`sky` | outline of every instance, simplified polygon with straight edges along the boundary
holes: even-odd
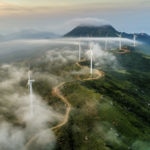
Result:
[[[34,29],[32,30],[48,31],[53,32],[59,34],[63,34],[67,32],[77,25],[84,22],[88,23],[105,24],[110,24],[114,26],[118,30],[122,32],[127,32],[131,33],[138,32],[144,32],[150,34],[150,0],[92,0],[0,0],[0,34],[6,34],[16,32],[23,30]]]

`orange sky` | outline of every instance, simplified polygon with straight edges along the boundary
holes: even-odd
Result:
[[[42,30],[48,30],[57,31],[60,25],[62,25],[69,21],[73,19],[80,18],[96,18],[108,21],[118,27],[122,30],[127,30],[132,31],[134,28],[134,22],[136,25],[136,30],[140,32],[143,30],[147,31],[149,27],[150,23],[147,18],[149,18],[150,10],[150,0],[87,0],[31,0],[0,0],[0,32],[10,32],[10,30],[15,31],[28,28],[36,28]],[[139,21],[143,22],[143,25],[138,23]]]
[[[32,11],[32,13],[43,13],[43,12],[47,13],[54,12],[56,13],[61,10],[66,11],[71,11],[80,10],[81,12],[89,9],[93,9],[98,10],[98,9],[110,11],[116,9],[142,9],[148,7],[150,7],[150,1],[148,0],[105,0],[62,0],[19,0],[0,0],[0,15],[22,14],[29,13]]]

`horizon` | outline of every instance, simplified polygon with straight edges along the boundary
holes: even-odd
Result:
[[[0,28],[0,34],[7,34],[20,31],[29,29],[34,30],[47,31],[52,32],[58,34],[64,34],[70,31],[76,25],[85,22],[103,23],[106,23],[111,25],[116,29],[121,32],[134,33],[145,33],[150,34],[150,27],[149,29],[150,21],[148,21],[150,9],[150,2],[147,0],[135,0],[131,1],[129,0],[125,1],[115,0],[116,1],[108,0],[91,0],[87,2],[86,0],[81,1],[77,0],[76,1],[70,0],[62,0],[61,2],[58,0],[54,1],[50,0],[38,0],[35,4],[34,0],[0,0],[0,23],[1,21]]]
[[[60,34],[61,33],[55,32],[53,32],[48,30],[36,29],[32,28],[22,29],[17,31],[13,31],[9,33],[4,34],[0,34],[0,36],[5,37],[10,36],[8,35],[22,34],[26,33],[25,34],[31,33],[32,34],[44,33],[48,33],[52,35],[56,36],[60,37],[58,36],[63,36],[74,30],[75,28],[80,27],[96,27],[109,26],[113,28],[117,31],[121,33],[134,34],[138,34],[136,35],[141,34],[148,34],[146,35],[150,36],[150,33],[142,32],[127,32],[118,30],[117,28],[110,24],[106,24],[108,23],[99,25],[95,24],[79,24],[75,26],[71,27],[69,28],[71,29],[67,29],[69,30],[65,32]]]

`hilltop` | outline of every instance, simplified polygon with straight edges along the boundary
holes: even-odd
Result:
[[[107,68],[99,67],[105,71],[105,77],[95,80],[72,82],[66,83],[62,91],[64,96],[68,98],[73,107],[70,115],[69,122],[63,127],[62,127],[58,133],[58,138],[56,150],[67,150],[71,149],[78,150],[84,149],[103,150],[149,150],[149,144],[148,142],[150,130],[149,126],[150,122],[149,115],[149,102],[148,97],[150,96],[148,90],[150,88],[149,84],[148,84],[150,80],[149,75],[149,71],[150,59],[141,54],[140,54],[133,51],[126,54],[115,54],[119,63],[123,68],[115,70],[111,69],[111,65],[106,67]],[[88,65],[88,62],[81,62],[82,65]]]
[[[121,34],[123,38],[133,39],[133,35],[136,34],[137,36],[137,40],[145,43],[150,45],[150,36],[148,34],[144,33],[133,33],[135,34],[123,32],[117,30],[111,25],[106,25],[96,26],[90,25],[92,26],[88,25],[81,25],[79,26],[78,26],[73,29],[64,35],[64,37],[116,37],[120,34]]]
[[[116,37],[117,33],[118,34],[120,33],[114,28],[110,25],[94,26],[84,25],[80,25],[82,26],[78,26],[71,31],[64,35],[66,37],[81,37],[79,36],[84,37],[107,37],[105,36],[112,37]]]

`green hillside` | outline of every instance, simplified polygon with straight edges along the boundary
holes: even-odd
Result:
[[[150,99],[149,101],[150,94],[149,92],[150,88],[150,57],[146,55],[137,52],[129,47],[130,52],[122,53],[124,51],[115,50],[109,51],[107,56],[115,56],[116,60],[116,67],[112,67],[112,62],[95,65],[94,63],[94,70],[104,71],[104,76],[99,76],[95,73],[92,79],[89,73],[89,62],[87,59],[76,64],[76,60],[72,57],[75,53],[64,51],[50,51],[41,56],[37,55],[34,57],[8,65],[1,65],[0,80],[1,78],[1,99],[0,104],[2,119],[1,117],[1,122],[6,121],[11,125],[11,129],[17,130],[18,129],[23,131],[24,139],[23,145],[28,145],[27,150],[92,150],[149,150],[150,144]],[[29,62],[35,81],[33,84],[33,91],[35,95],[39,96],[42,103],[38,100],[38,107],[42,107],[42,111],[39,110],[38,115],[29,123],[23,120],[19,116],[25,112],[24,103],[29,100],[29,93],[27,87],[27,74]],[[49,130],[55,137],[54,142],[45,138],[45,137],[39,142],[35,135],[40,134],[42,130],[46,134]],[[44,128],[39,131],[39,129],[43,126],[43,122],[41,123],[39,128],[35,129],[29,124],[33,123],[43,118],[47,118]],[[71,104],[71,110],[65,123],[63,123],[63,116],[66,116],[69,104]],[[60,115],[61,119],[51,119],[50,114],[57,113],[56,117]],[[53,111],[47,116],[46,112],[50,110]],[[67,49],[75,49],[75,47],[70,47]],[[52,128],[61,125],[60,127],[54,129]],[[16,75],[20,79],[16,80]],[[8,88],[8,82],[11,86]],[[33,133],[27,132],[33,130]],[[14,94],[17,90],[18,94]],[[29,104],[25,106],[29,108]],[[42,140],[44,144],[40,144]],[[97,75],[99,78],[95,79]],[[88,72],[85,71],[87,68]]]
[[[115,71],[109,68],[105,69],[105,77],[97,80],[72,82],[66,84],[62,91],[64,95],[68,98],[72,105],[72,110],[70,116],[69,122],[62,128],[57,132],[58,139],[57,144],[56,150],[86,150],[90,149],[97,150],[126,150],[130,149],[135,150],[149,150],[150,144],[149,142],[150,138],[150,103],[149,99],[150,95],[149,93],[150,85],[149,86],[150,78],[150,69],[149,67],[150,59],[143,55],[135,52],[132,52],[127,54],[121,55],[115,54],[118,59],[119,63],[122,67],[121,69]]]

